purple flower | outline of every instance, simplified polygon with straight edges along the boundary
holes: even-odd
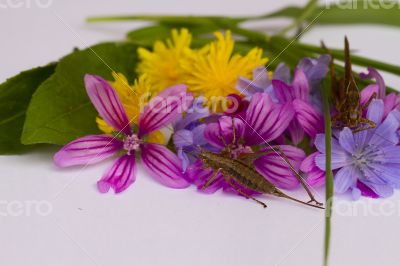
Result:
[[[329,70],[329,65],[331,61],[331,56],[326,54],[322,55],[317,59],[313,58],[303,58],[299,63],[297,66],[297,69],[301,69],[304,73],[308,80],[313,90],[318,89],[320,86],[321,81],[324,79]]]
[[[262,66],[253,69],[253,81],[243,77],[240,77],[236,85],[237,90],[242,94],[245,95],[248,100],[250,100],[252,96],[256,93],[265,93],[270,95],[272,99],[276,101],[273,90],[272,85],[272,81],[269,77],[269,75],[266,68]],[[290,70],[285,64],[279,64],[275,71],[274,70],[273,79],[280,80],[287,82],[289,82],[290,76]]]
[[[233,118],[226,116],[221,116],[217,122],[208,124],[204,132],[205,137],[212,145],[220,150],[224,148],[226,144],[232,144],[231,151],[232,158],[239,158],[246,154],[250,154],[256,151],[256,148],[262,147],[267,143],[272,141],[279,137],[285,131],[295,112],[289,103],[284,105],[273,103],[269,95],[262,93],[256,93],[252,99],[244,117]],[[272,149],[278,149],[286,155],[297,171],[305,155],[302,150],[290,145],[277,145],[264,147],[259,152],[267,154],[258,158],[253,162],[256,169],[271,182],[282,188],[293,188],[298,185],[298,181],[284,160]],[[208,169],[201,169],[201,163],[197,163],[191,167],[188,172],[189,178],[193,179],[200,189],[211,175],[212,172]],[[205,192],[214,192],[220,188],[229,189],[229,185],[225,183],[221,174],[212,185]],[[237,142],[233,143],[233,125],[235,128]],[[195,179],[196,175],[200,178]]]
[[[297,68],[294,77],[292,84],[290,85],[280,80],[273,80],[272,82],[275,94],[279,102],[286,105],[288,103],[292,105],[295,111],[295,115],[288,128],[289,133],[294,144],[300,143],[304,137],[304,132],[312,138],[314,138],[317,133],[323,132],[323,117],[320,111],[319,111],[311,104],[310,95],[310,85],[306,75],[301,68]]]
[[[300,166],[300,170],[305,173],[307,173],[307,182],[310,186],[315,187],[319,187],[325,184],[325,171],[323,171],[316,165],[315,160],[316,156],[322,153],[318,152],[314,152],[306,158],[303,161]]]
[[[376,128],[354,133],[348,128],[344,128],[339,134],[339,138],[332,138],[332,154],[331,156],[332,168],[335,172],[334,183],[335,192],[339,193],[343,193],[351,189],[354,197],[357,198],[362,194],[368,194],[363,185],[380,197],[387,197],[393,194],[393,188],[400,187],[400,157],[397,155],[400,153],[399,140],[397,133],[399,127],[399,123],[395,117],[397,111],[390,112],[384,120],[384,104],[382,100],[373,100],[367,112],[367,118],[377,124]],[[323,133],[316,136],[315,144],[320,154],[315,155],[315,163],[321,170],[325,171],[325,137]]]
[[[208,108],[203,105],[204,101],[203,101],[202,97],[197,97],[193,102],[192,106],[188,109],[186,114],[181,119],[176,121],[173,126],[174,131],[173,138],[173,142],[177,151],[177,154],[182,163],[183,171],[186,171],[187,167],[196,160],[190,153],[195,150],[198,146],[203,147],[208,146],[208,142],[204,137],[204,130],[206,126],[203,122],[203,124],[198,120],[208,117],[210,114]]]
[[[382,99],[384,102],[384,117],[386,117],[391,111],[396,109],[399,110],[400,108],[400,96],[395,93],[391,93],[386,96],[386,86],[384,81],[382,77],[376,69],[372,68],[368,68],[368,73],[360,73],[360,77],[364,79],[375,79],[377,84],[371,84],[364,88],[361,92],[361,105],[364,105],[371,97],[375,92],[377,95],[377,99]]]
[[[153,177],[161,183],[171,188],[184,188],[189,185],[182,173],[181,163],[177,156],[162,145],[146,142],[146,136],[150,133],[160,129],[172,122],[190,105],[192,98],[187,95],[185,85],[176,85],[163,91],[156,97],[151,100],[140,115],[137,127],[137,132],[133,131],[129,120],[115,90],[101,77],[87,74],[84,79],[87,92],[90,99],[100,115],[108,125],[114,128],[116,132],[116,136],[102,135],[92,135],[83,137],[69,143],[54,155],[54,163],[60,167],[94,164],[118,153],[122,154],[98,182],[97,186],[100,192],[105,193],[112,187],[116,193],[122,192],[136,180],[136,153],[141,153],[141,159],[144,166]]]

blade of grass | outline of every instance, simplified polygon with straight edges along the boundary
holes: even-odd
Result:
[[[324,265],[327,266],[328,262],[330,248],[331,226],[332,207],[333,197],[333,176],[331,166],[331,120],[329,104],[330,90],[330,86],[325,83],[322,90],[323,107],[324,115],[325,136],[326,160],[326,178],[325,182],[326,198],[325,223],[324,251]]]
[[[318,0],[309,0],[307,4],[305,6],[301,11],[301,12],[294,20],[289,26],[281,30],[278,34],[280,35],[284,35],[291,30],[297,27],[299,27],[313,14],[314,14],[315,9],[317,8]]]

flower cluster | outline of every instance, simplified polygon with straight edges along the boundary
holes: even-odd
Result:
[[[98,127],[105,134],[85,136],[66,145],[55,155],[54,160],[59,167],[92,164],[113,156],[118,155],[114,163],[97,183],[100,192],[107,192],[111,188],[117,193],[124,190],[135,181],[138,158],[148,173],[163,185],[174,188],[185,188],[193,184],[206,193],[212,193],[220,189],[237,193],[219,171],[209,185],[209,181],[215,169],[208,169],[199,158],[199,153],[204,150],[219,153],[230,152],[226,156],[247,163],[274,185],[283,189],[293,189],[299,186],[299,173],[304,175],[308,184],[314,187],[322,186],[325,180],[325,145],[324,122],[320,93],[321,83],[329,70],[330,55],[323,55],[316,59],[306,58],[300,61],[293,74],[285,64],[281,64],[272,71],[264,66],[268,62],[260,48],[254,47],[244,55],[235,52],[235,43],[229,31],[215,34],[216,39],[200,48],[191,48],[192,38],[188,30],[172,30],[172,37],[165,42],[157,41],[151,50],[139,47],[138,52],[140,61],[137,66],[138,79],[131,85],[123,74],[113,73],[115,81],[107,81],[96,75],[87,74],[84,78],[87,93],[99,115],[97,119]],[[400,97],[394,93],[387,94],[384,81],[376,70],[368,68],[368,73],[362,73],[359,78],[376,80],[360,92],[360,105],[369,104],[368,109],[362,115],[377,126],[357,133],[346,127],[332,131],[332,166],[334,171],[335,189],[337,193],[352,192],[353,196],[386,197],[392,194],[394,188],[400,187],[400,145]],[[249,195],[256,193],[243,186],[239,189]],[[223,105],[214,106],[215,99],[224,99]],[[377,98],[369,101],[375,93]]]

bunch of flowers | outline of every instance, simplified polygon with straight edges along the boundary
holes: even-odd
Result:
[[[105,134],[81,137],[65,146],[54,156],[55,163],[61,167],[96,163],[107,158],[118,155],[113,165],[97,183],[100,192],[107,192],[111,188],[117,193],[126,190],[134,181],[139,156],[145,169],[160,183],[171,188],[185,188],[193,184],[201,191],[213,172],[205,167],[198,158],[199,149],[218,153],[230,144],[231,158],[238,158],[243,155],[258,154],[249,164],[274,185],[283,189],[294,189],[300,185],[296,173],[302,174],[310,186],[318,187],[325,183],[325,146],[324,119],[320,94],[321,84],[329,71],[330,55],[322,55],[318,58],[305,58],[299,62],[292,77],[290,69],[284,64],[279,64],[273,72],[265,67],[268,62],[260,48],[254,47],[245,56],[235,52],[235,43],[229,31],[215,34],[216,40],[196,49],[191,47],[191,35],[187,29],[173,30],[170,40],[154,42],[153,49],[138,48],[140,61],[137,67],[138,79],[131,85],[122,74],[113,73],[115,81],[107,81],[98,76],[86,74],[85,85],[88,96],[98,112],[97,125]],[[336,193],[351,192],[356,200],[361,195],[374,198],[391,196],[394,188],[400,187],[399,131],[400,127],[400,97],[394,93],[387,94],[384,81],[377,71],[370,68],[366,74],[359,75],[364,79],[373,79],[377,81],[361,90],[361,104],[365,104],[375,92],[378,97],[372,100],[363,116],[375,123],[377,127],[354,133],[349,127],[333,130],[332,143],[332,163]],[[203,192],[212,193],[220,189],[232,192],[230,184],[219,174]]]

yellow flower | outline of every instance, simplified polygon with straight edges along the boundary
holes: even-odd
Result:
[[[183,83],[187,84],[190,90],[198,94],[201,93],[210,101],[215,97],[224,97],[232,93],[239,93],[235,88],[237,81],[240,76],[251,78],[253,68],[264,65],[268,62],[268,59],[262,57],[263,54],[261,49],[256,47],[251,50],[244,56],[237,54],[233,54],[234,45],[234,41],[231,36],[231,32],[227,31],[225,36],[219,32],[215,33],[217,40],[207,45],[195,53],[192,53],[189,59],[183,61],[182,67],[185,72]]]
[[[165,43],[161,41],[156,41],[153,47],[153,51],[150,51],[144,48],[138,48],[138,54],[141,61],[138,65],[137,71],[140,75],[145,73],[149,76],[153,83],[153,89],[155,92],[159,92],[171,86],[182,82],[182,71],[180,67],[180,61],[191,54],[190,46],[192,37],[187,29],[181,29],[180,31],[173,29],[171,38],[167,39]]]
[[[112,74],[115,81],[109,81],[110,85],[115,89],[131,123],[136,124],[138,120],[141,110],[145,105],[149,101],[151,93],[150,93],[152,84],[149,78],[145,74],[136,79],[133,86],[129,85],[127,78],[122,74],[113,72]],[[100,130],[107,134],[113,134],[114,129],[107,124],[102,118],[98,117],[95,119]],[[160,143],[164,143],[165,139],[161,132],[157,131],[152,133],[147,137],[150,142]]]

